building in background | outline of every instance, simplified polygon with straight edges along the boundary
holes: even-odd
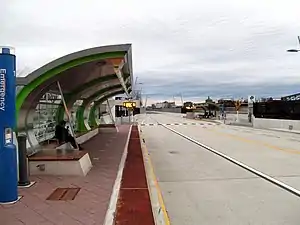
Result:
[[[155,104],[155,108],[159,109],[162,108],[175,108],[176,106],[175,102],[171,102],[166,101],[158,103]]]

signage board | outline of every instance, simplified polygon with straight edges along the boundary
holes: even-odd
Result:
[[[6,69],[1,69],[0,67],[0,110],[4,112],[5,110],[6,94]]]
[[[136,102],[125,101],[124,103],[123,101],[123,106],[127,108],[132,108],[136,107]]]

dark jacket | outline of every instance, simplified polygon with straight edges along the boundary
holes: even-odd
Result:
[[[55,138],[57,138],[60,142],[65,141],[68,135],[68,129],[67,129],[61,125],[57,125],[55,128]]]

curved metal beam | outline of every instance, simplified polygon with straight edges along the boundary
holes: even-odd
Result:
[[[117,76],[114,74],[110,74],[112,75],[106,75],[106,76],[95,79],[79,87],[72,91],[72,93],[65,94],[64,96],[68,110],[75,103],[78,98],[78,96],[82,95],[86,89],[90,89],[91,88],[107,81],[111,81],[117,79]],[[63,104],[61,104],[56,113],[56,121],[58,122],[60,121],[64,118],[65,110],[63,106]]]
[[[99,96],[99,100],[95,101],[93,106],[90,111],[86,110],[88,109],[88,106],[85,107],[85,115],[89,114],[88,115],[88,120],[85,120],[85,125],[88,129],[89,131],[92,127],[96,127],[100,124],[96,121],[98,121],[95,116],[96,107],[94,107],[94,105],[99,106],[98,104],[94,104],[98,102],[98,103],[102,104],[101,103],[103,98],[110,98],[106,96],[110,96],[112,92],[113,93],[116,92],[124,94],[124,90],[122,93],[122,88],[118,89],[120,90],[111,91],[101,96]]]
[[[111,92],[110,90],[106,95],[104,92],[104,96],[102,97],[101,96],[100,92],[99,92],[92,97],[86,101],[86,102],[82,104],[84,108],[83,115],[80,116],[83,118],[87,117],[86,118],[88,119],[84,120],[84,128],[83,126],[81,127],[84,131],[85,129],[89,130],[90,128],[89,122],[88,122],[90,118],[90,111],[88,110],[88,106],[89,106],[91,102],[95,101],[95,99],[97,99],[100,95],[100,100],[101,98],[106,97],[107,94],[110,94]],[[126,83],[126,86],[128,86],[130,90],[130,84]],[[121,90],[119,91],[121,91],[122,87],[119,87],[119,90],[117,88],[117,91]],[[99,102],[99,99],[96,101]],[[122,92],[123,94],[124,92],[124,91]],[[113,90],[112,88],[111,90]]]
[[[115,72],[123,88],[125,93],[126,93],[127,97],[131,97],[126,86],[124,77],[123,76],[122,70],[121,70],[118,68],[114,68],[115,70]]]
[[[88,130],[88,126],[87,128],[84,121],[84,116],[87,109],[87,106],[98,97],[103,94],[107,92],[111,91],[115,89],[119,89],[118,90],[123,88],[122,85],[118,84],[120,85],[116,85],[105,88],[100,90],[92,95],[88,98],[83,101],[82,105],[78,107],[78,109],[76,113],[76,119],[79,123],[78,125],[78,129],[80,132],[84,132]],[[124,94],[124,91],[123,92]]]
[[[78,96],[80,96],[85,93],[83,92],[87,89],[90,89],[91,87],[99,85],[101,82],[100,78],[99,80],[98,78],[96,82],[94,82],[96,80],[94,80],[87,84],[80,87],[80,89],[74,91],[70,94],[67,94],[65,97],[66,104],[69,111],[73,106],[77,99],[78,101]],[[62,104],[57,110],[56,117],[56,121],[58,122],[64,119],[65,111],[65,110]],[[129,90],[130,88],[130,75],[128,76],[127,74],[126,79],[126,85],[129,86]],[[117,79],[116,75],[114,75],[114,78]],[[112,86],[108,86],[107,88],[111,87]],[[98,80],[99,83],[97,83]],[[100,90],[97,91],[100,92]]]
[[[132,63],[131,44],[124,44],[122,45],[115,45],[92,48],[70,54],[53,61],[38,69],[33,72],[26,77],[18,78],[17,77],[17,81],[22,79],[21,83],[25,85],[19,92],[17,96],[16,109],[17,118],[18,118],[22,106],[31,92],[39,87],[39,85],[44,84],[44,82],[49,80],[55,76],[71,68],[87,63],[100,60],[107,60],[115,58],[122,58],[126,59],[126,69],[129,68],[123,72],[128,74],[132,77],[132,65],[127,65]],[[26,102],[26,105],[33,105],[29,102]],[[44,91],[44,90],[38,92],[40,93]],[[42,88],[45,89],[45,87]]]
[[[123,91],[118,91],[114,92],[108,95],[101,98],[97,101],[98,105],[97,103],[98,106],[104,102],[106,100],[111,97],[115,96],[119,94],[123,94],[125,92]],[[97,123],[96,121],[97,126],[99,126]]]
[[[91,130],[91,127],[89,123],[89,118],[90,118],[89,116],[90,112],[89,108],[89,104],[86,105],[82,107],[83,113],[83,118],[82,116],[80,120],[79,118],[79,121],[83,121],[83,124],[81,124],[81,131]],[[100,99],[109,95],[114,92],[119,91],[117,92],[121,91],[119,92],[125,93],[124,92],[123,88],[121,87],[118,89],[114,89],[104,93],[101,95],[97,97],[100,97]],[[123,90],[123,92],[122,91]]]
[[[103,59],[118,57],[123,57],[127,53],[125,52],[105,52],[107,53],[102,53],[98,54],[90,55],[80,58],[75,59],[71,61],[66,62],[62,64],[58,64],[58,66],[50,69],[51,70],[45,70],[44,67],[49,67],[48,65],[44,66],[40,70],[33,72],[33,75],[28,75],[33,77],[31,81],[25,86],[21,89],[17,96],[16,104],[16,108],[17,112],[18,113],[27,96],[35,89],[39,87],[40,85],[48,80],[53,77],[73,67],[77,66],[93,61]],[[37,74],[39,75],[35,75],[35,73]]]
[[[131,44],[127,44],[125,45],[118,45],[106,46],[88,49],[70,54],[53,61],[38,69],[33,72],[26,77],[19,78],[25,86],[17,93],[16,110],[16,115],[18,122],[18,127],[24,125],[22,128],[27,129],[27,125],[32,123],[28,116],[35,111],[35,108],[38,103],[38,99],[51,88],[51,83],[57,80],[61,80],[60,75],[71,68],[79,66],[86,63],[92,63],[93,66],[98,60],[104,60],[116,58],[125,58],[129,60],[126,63],[126,69],[122,72],[125,72],[124,76],[132,77]],[[74,95],[73,89],[79,84],[77,83],[70,88],[72,92],[70,96]],[[80,76],[78,80],[82,79]],[[65,75],[69,78],[68,74]],[[21,118],[18,117],[22,114]]]

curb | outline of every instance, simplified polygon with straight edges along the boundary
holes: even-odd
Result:
[[[113,188],[108,207],[104,220],[103,225],[112,225],[114,224],[115,216],[117,208],[117,204],[120,190],[121,185],[121,181],[126,160],[128,151],[128,146],[131,134],[132,128],[132,124],[129,129],[129,131],[124,149],[119,165],[118,171],[117,174]]]
[[[279,132],[287,133],[292,134],[296,134],[300,135],[300,132],[295,130],[282,130],[279,128],[280,129],[276,128],[267,128],[269,129],[265,129],[267,130]]]
[[[140,136],[141,146],[144,160],[144,164],[146,175],[148,187],[152,208],[154,218],[155,222],[156,225],[170,225],[170,221],[163,200],[161,191],[158,185],[158,184],[154,171],[150,156],[146,146],[144,137],[140,126],[138,126],[138,128]]]

